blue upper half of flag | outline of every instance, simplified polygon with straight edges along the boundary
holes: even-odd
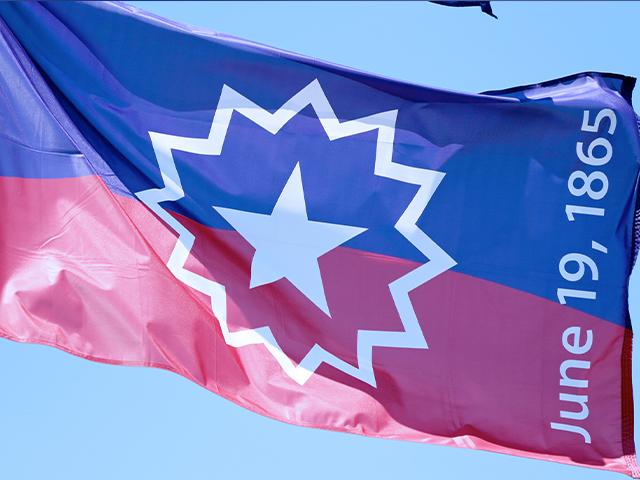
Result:
[[[627,324],[626,287],[633,254],[632,234],[640,153],[635,116],[629,103],[633,79],[613,74],[581,74],[548,83],[483,94],[465,94],[409,84],[364,73],[219,34],[191,29],[120,4],[50,3],[0,3],[3,39],[1,88],[22,90],[23,105],[0,104],[0,144],[22,153],[0,164],[1,175],[46,178],[93,174],[101,175],[116,194],[131,195],[167,184],[151,139],[154,133],[201,140],[210,134],[224,89],[231,89],[271,115],[311,84],[318,85],[338,122],[361,121],[384,112],[394,112],[392,152],[393,163],[445,174],[415,224],[456,261],[455,270],[558,301],[558,288],[597,292],[597,302],[573,297],[567,304],[619,324]],[[422,262],[430,260],[395,227],[418,193],[418,185],[378,174],[376,162],[381,144],[375,129],[332,139],[320,119],[330,116],[308,105],[296,112],[274,133],[239,112],[232,112],[220,152],[198,153],[173,149],[171,158],[185,195],[162,206],[212,228],[233,228],[212,206],[269,214],[295,167],[299,164],[309,220],[367,228],[343,245],[350,248]],[[34,114],[51,134],[43,145],[41,134],[29,145],[19,144],[10,135],[18,128],[28,130]],[[560,265],[569,254],[585,255],[597,262],[597,281],[584,263],[567,260],[563,278]],[[568,281],[579,267],[587,271],[577,280]],[[579,159],[578,148],[592,164]],[[599,165],[608,150],[612,158]]]

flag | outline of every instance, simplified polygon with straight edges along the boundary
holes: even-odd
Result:
[[[1,3],[0,190],[3,227],[0,233],[0,335],[11,340],[51,345],[84,358],[115,364],[148,366],[169,369],[250,410],[294,424],[373,436],[488,450],[639,475],[635,460],[631,382],[631,326],[627,307],[628,281],[637,249],[638,131],[630,100],[634,79],[609,73],[584,73],[539,84],[483,94],[464,94],[391,80],[219,34],[186,27],[118,3],[24,3]]]
[[[476,1],[453,0],[449,1],[432,1],[431,3],[447,6],[456,7],[462,7],[479,6],[481,9],[481,11],[496,19],[498,18],[493,12],[490,1]]]

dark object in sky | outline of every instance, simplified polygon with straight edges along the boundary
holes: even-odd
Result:
[[[493,13],[491,5],[489,1],[459,1],[432,1],[431,3],[447,6],[458,7],[479,6],[483,12],[497,19],[498,17]]]

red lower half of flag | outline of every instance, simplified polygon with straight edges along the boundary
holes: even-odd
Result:
[[[211,299],[177,279],[166,265],[177,239],[173,231],[135,199],[113,194],[99,178],[89,176],[71,179],[44,179],[0,178],[0,207],[4,225],[0,237],[1,335],[12,340],[48,344],[88,359],[117,364],[151,366],[172,370],[253,411],[290,423],[367,435],[474,448],[595,467],[634,474],[630,361],[630,330],[552,301],[456,271],[448,271],[412,291],[410,297],[428,348],[372,347],[371,356],[376,381],[374,386],[323,362],[303,384],[291,378],[264,345],[228,346],[212,308]],[[403,328],[387,284],[419,266],[407,260],[340,247],[319,259],[331,316],[324,314],[285,279],[253,289],[249,285],[253,249],[235,231],[207,228],[185,218],[176,216],[197,238],[184,268],[225,286],[227,299],[227,327],[231,333],[269,327],[283,355],[297,365],[316,344],[346,363],[358,366],[358,332],[369,330],[396,332]]]

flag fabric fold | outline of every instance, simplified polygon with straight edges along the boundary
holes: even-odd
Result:
[[[252,411],[294,424],[374,436],[486,450],[640,475],[635,458],[631,380],[631,327],[628,311],[628,281],[637,248],[638,131],[630,100],[634,79],[609,73],[584,73],[540,84],[481,94],[464,94],[395,81],[215,33],[185,27],[118,3],[1,3],[0,8],[0,192],[4,227],[0,232],[0,335],[11,340],[48,344],[85,358],[116,364],[150,366],[171,370]]]

